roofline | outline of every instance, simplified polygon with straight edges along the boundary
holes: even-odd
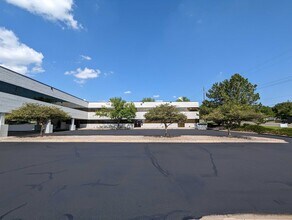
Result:
[[[179,101],[180,102],[174,101],[156,101],[150,102],[134,101],[125,101],[128,103],[198,103],[199,105],[199,101],[187,101],[185,102],[181,101],[183,102]],[[108,101],[89,101],[89,103],[110,103],[109,99]]]
[[[23,77],[31,80],[41,84],[48,87],[52,88],[68,95],[83,101],[87,103],[88,103],[90,102],[83,100],[85,99],[80,98],[69,93],[56,88],[47,84],[41,82],[25,75],[21,74],[17,72],[7,68],[1,65],[0,64],[0,68],[7,70],[16,74]]]

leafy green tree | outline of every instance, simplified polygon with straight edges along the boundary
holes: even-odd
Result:
[[[253,114],[252,121],[258,125],[262,124],[267,122],[268,118],[274,117],[275,116],[274,112],[273,112],[271,107],[262,105],[263,104],[259,104],[254,106],[254,110],[255,112]]]
[[[108,117],[114,120],[117,124],[117,128],[120,128],[120,124],[122,120],[126,120],[129,122],[130,122],[135,118],[137,110],[134,105],[133,103],[127,103],[126,101],[119,97],[115,97],[110,99],[111,104],[111,108],[103,107],[99,110],[96,113],[97,116],[103,116]]]
[[[190,99],[184,96],[183,97],[179,97],[176,101],[177,102],[190,102]]]
[[[263,104],[259,104],[256,108],[259,112],[263,113],[266,117],[274,117],[275,115],[275,114],[272,107],[261,105]]]
[[[165,130],[165,136],[168,136],[168,134],[167,130],[170,125],[174,123],[182,123],[186,121],[187,119],[186,114],[185,116],[182,112],[181,114],[176,107],[168,104],[162,104],[158,106],[155,106],[157,107],[151,109],[144,115],[147,121],[156,122],[164,124]]]
[[[292,102],[290,101],[286,101],[288,102],[284,102],[276,104],[276,105],[272,108],[274,112],[276,117],[281,119],[282,120],[286,120],[289,118],[287,117],[292,117]]]
[[[208,101],[214,106],[218,106],[231,101],[238,104],[255,105],[259,99],[260,98],[259,93],[255,93],[257,85],[255,85],[249,82],[247,78],[242,77],[240,74],[236,73],[228,80],[227,79],[221,82],[213,84],[213,85],[206,95],[208,97]]]
[[[246,120],[252,120],[253,117],[259,119],[265,116],[256,110],[257,102],[260,98],[258,93],[256,93],[256,89],[257,85],[250,83],[247,78],[242,77],[240,74],[234,74],[229,80],[227,79],[221,82],[215,83],[207,93],[206,95],[208,99],[203,102],[200,108],[200,115],[207,120],[211,120],[220,125],[223,124],[228,130],[228,134],[230,134],[230,129],[236,125],[240,125],[241,121]]]
[[[155,102],[155,99],[150,97],[145,97],[147,98],[144,98],[140,101],[143,102]]]
[[[207,114],[206,114],[202,116],[205,120],[209,121],[213,121],[222,124],[226,127],[228,131],[228,135],[231,135],[230,130],[234,127],[238,126],[239,123],[243,120],[249,120],[257,118],[259,118],[262,114],[255,111],[255,109],[251,106],[246,105],[242,105],[235,103],[229,102],[215,108]]]
[[[251,115],[251,121],[253,121],[256,125],[260,125],[267,122],[267,117],[264,113],[260,112],[255,111],[257,112],[253,113],[251,113],[252,117]]]
[[[58,119],[59,120],[66,120],[70,118],[70,116],[65,112],[59,108],[54,106],[49,106],[38,104],[32,103],[28,103],[17,109],[12,111],[11,113],[7,115],[7,120],[14,121],[36,121],[38,125],[41,125],[40,135],[43,136],[44,129],[47,124],[50,120]]]

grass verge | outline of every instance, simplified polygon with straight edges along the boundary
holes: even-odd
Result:
[[[257,125],[252,125],[246,124],[240,127],[235,129],[235,130],[240,131],[250,131],[255,132],[261,134],[267,134],[282,135],[290,137],[292,137],[292,128],[288,128],[272,127],[261,126]]]

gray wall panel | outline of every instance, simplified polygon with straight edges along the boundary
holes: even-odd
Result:
[[[45,94],[51,96],[70,102],[80,105],[86,108],[88,107],[88,102],[66,93],[62,91],[39,82],[22,75],[9,70],[4,68],[0,66],[0,80],[5,82],[19,86]]]

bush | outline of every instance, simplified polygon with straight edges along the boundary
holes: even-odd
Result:
[[[248,124],[244,124],[244,125],[236,129],[236,130],[249,131],[255,132],[261,134],[261,133],[265,133],[265,128],[263,126],[253,125]]]

